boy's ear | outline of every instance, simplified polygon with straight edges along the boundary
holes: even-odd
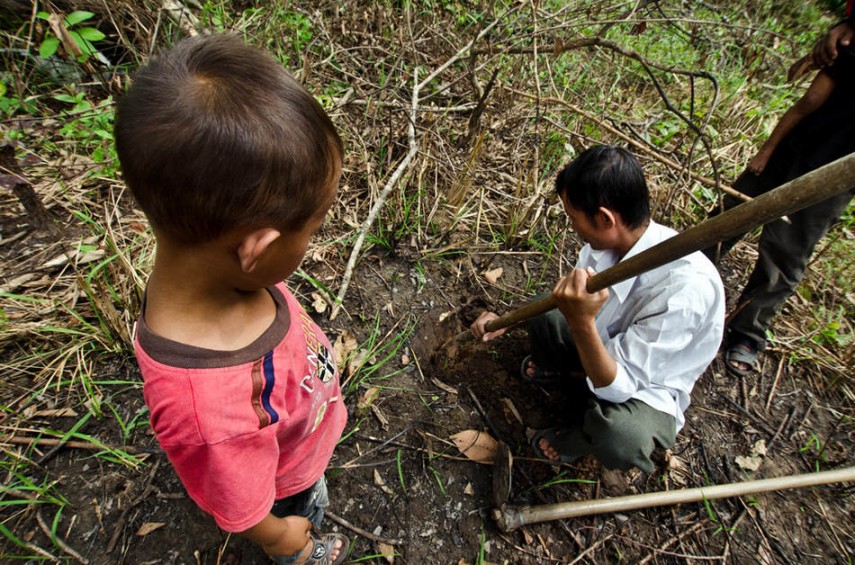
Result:
[[[246,273],[251,273],[255,268],[259,260],[267,250],[273,242],[277,240],[281,235],[279,231],[273,228],[266,227],[257,229],[244,236],[237,249],[237,253],[241,268]]]
[[[615,213],[611,210],[604,207],[600,207],[597,212],[596,216],[600,224],[600,228],[607,229],[612,228],[617,225],[617,219]]]

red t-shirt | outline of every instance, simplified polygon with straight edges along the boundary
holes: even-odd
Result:
[[[151,426],[191,498],[225,530],[238,533],[260,522],[269,512],[275,500],[298,493],[314,484],[322,476],[345,426],[347,415],[339,385],[339,378],[330,342],[283,284],[268,289],[277,306],[277,318],[261,337],[244,349],[223,352],[185,345],[154,335],[140,318],[134,347],[144,382],[143,393],[151,414]]]

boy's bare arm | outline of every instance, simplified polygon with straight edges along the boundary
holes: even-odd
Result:
[[[268,555],[275,556],[290,556],[299,552],[308,546],[311,548],[311,540],[310,533],[312,526],[311,522],[302,516],[290,516],[279,518],[269,513],[261,522],[241,533],[241,535],[250,539],[261,546]]]
[[[577,269],[559,281],[553,291],[558,307],[566,319],[583,368],[595,387],[599,388],[611,385],[617,374],[617,363],[608,352],[598,334],[595,323],[596,314],[609,296],[609,291],[604,289],[592,294],[586,290],[587,279],[595,273],[590,268],[587,270]]]
[[[804,95],[790,108],[783,115],[768,138],[764,143],[759,152],[750,161],[747,168],[756,174],[762,172],[775,149],[785,136],[789,133],[806,117],[815,111],[827,101],[834,88],[834,81],[826,72],[819,72]]]

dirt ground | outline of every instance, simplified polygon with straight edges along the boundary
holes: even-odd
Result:
[[[342,531],[354,540],[348,562],[409,564],[690,563],[851,563],[855,557],[853,485],[844,483],[550,521],[503,533],[494,519],[493,468],[462,456],[449,437],[461,431],[478,429],[508,444],[513,455],[511,506],[590,500],[809,473],[855,466],[852,371],[825,370],[816,355],[801,357],[794,341],[811,305],[794,296],[774,323],[778,344],[763,356],[760,370],[741,380],[728,375],[717,358],[696,385],[685,427],[653,473],[607,471],[589,457],[559,468],[534,457],[527,443],[532,431],[557,424],[576,413],[576,399],[557,391],[522,385],[517,375],[528,345],[523,328],[489,344],[448,343],[486,307],[501,313],[549,286],[529,287],[531,280],[556,281],[560,265],[572,265],[579,245],[563,235],[552,241],[567,257],[544,259],[545,252],[516,251],[524,229],[500,234],[503,224],[562,223],[540,204],[547,174],[572,149],[611,139],[603,133],[622,128],[624,140],[644,137],[665,116],[656,90],[612,53],[584,52],[593,64],[571,70],[575,78],[603,69],[602,80],[591,79],[591,119],[577,121],[564,137],[558,108],[522,69],[523,59],[508,59],[484,42],[477,74],[460,60],[426,89],[413,143],[421,155],[408,174],[419,201],[393,197],[385,206],[402,212],[385,229],[408,225],[411,205],[430,220],[424,230],[442,229],[413,244],[386,233],[389,250],[363,248],[342,313],[332,322],[327,311],[315,317],[333,342],[347,330],[362,344],[372,337],[387,344],[404,335],[404,345],[363,383],[346,382],[349,423],[327,471],[331,502],[324,529]],[[128,255],[142,248],[143,219],[116,205],[124,188],[115,178],[89,178],[89,148],[68,146],[54,118],[35,124],[34,139],[56,137],[59,150],[30,181],[56,192],[45,203],[63,230],[87,233],[64,233],[64,247],[38,235],[14,195],[0,190],[0,283],[23,295],[45,296],[43,323],[35,306],[21,324],[3,303],[0,312],[6,341],[0,342],[0,426],[5,437],[35,439],[48,430],[74,431],[133,453],[144,461],[133,468],[83,445],[25,447],[5,441],[0,446],[11,461],[27,461],[25,477],[1,467],[3,484],[52,486],[67,502],[59,515],[54,504],[31,504],[34,495],[20,489],[0,498],[0,526],[34,547],[46,548],[61,559],[99,564],[261,564],[269,562],[261,550],[245,540],[222,532],[188,497],[147,426],[135,427],[123,438],[120,423],[146,420],[138,370],[119,338],[92,347],[101,357],[86,373],[105,392],[103,415],[84,420],[86,395],[80,382],[39,395],[39,348],[51,343],[50,313],[69,304],[87,303],[80,286],[87,271],[48,265],[74,241],[132,242]],[[335,93],[339,123],[350,141],[341,198],[332,214],[324,259],[311,250],[301,268],[337,291],[356,230],[407,148],[412,69],[439,70],[471,37],[457,37],[453,10],[475,3],[441,2],[446,10],[425,10],[410,21],[391,3],[317,3],[327,15],[312,41],[336,46],[337,59],[311,55],[311,49],[288,48],[309,84],[354,85]],[[656,169],[657,209],[671,226],[694,222],[678,182],[688,185],[688,171],[706,171],[706,162],[688,160],[673,171],[644,157]],[[552,19],[510,27],[489,40],[508,52],[527,47],[530,34],[556,24]],[[443,224],[431,204],[459,191],[465,196],[451,210],[498,208],[467,222]],[[752,261],[750,246],[739,246],[722,268],[732,303]],[[727,22],[727,34],[744,40],[744,51],[766,52],[785,75],[769,36]],[[722,110],[721,127],[731,122],[738,131],[750,113],[768,109],[735,103]],[[691,154],[697,143],[686,132],[656,151],[657,157]],[[712,53],[725,50],[702,27],[691,31],[691,44]],[[745,132],[721,137],[733,149],[727,159],[744,165]],[[296,275],[289,283],[308,310],[315,289]],[[85,223],[88,212],[104,215],[108,234],[91,235]],[[146,274],[119,272],[127,286],[125,295],[135,296]],[[33,554],[0,534],[0,556]],[[81,2],[100,12],[109,4],[133,13],[142,2]],[[118,311],[111,327],[129,327],[136,311]],[[577,35],[572,2],[567,5],[567,39]],[[612,25],[614,7],[602,2],[602,31]],[[478,84],[492,84],[493,65],[504,73],[492,95]],[[656,8],[687,8],[709,3],[644,3]],[[536,49],[561,51],[561,35],[555,36]],[[638,107],[637,117],[615,113],[612,104]],[[569,101],[585,101],[586,93],[564,85]],[[99,323],[88,305],[79,327]],[[855,302],[852,296],[839,298],[844,318]],[[487,284],[482,273],[502,268],[497,282]],[[157,32],[161,2],[156,2],[151,28]],[[688,12],[675,19],[685,28],[695,18]],[[443,260],[421,248],[451,250]],[[761,20],[770,14],[735,3]],[[74,406],[75,418],[55,411]],[[380,365],[388,350],[367,363]],[[122,31],[145,28],[144,19]],[[644,34],[644,20],[631,33]],[[674,102],[690,103],[680,91]],[[493,229],[488,248],[479,246]]]
[[[379,311],[381,335],[411,316],[417,323],[407,344],[370,384],[380,388],[371,408],[358,406],[368,384],[348,395],[349,432],[336,451],[328,472],[331,500],[326,528],[345,532],[353,538],[351,561],[383,563],[393,550],[395,563],[685,563],[703,561],[779,563],[846,563],[854,556],[852,488],[841,484],[546,522],[503,534],[493,519],[492,468],[461,456],[448,437],[467,428],[489,432],[508,443],[514,456],[510,504],[519,505],[595,499],[805,473],[847,466],[853,461],[851,407],[836,388],[805,377],[801,364],[789,364],[777,350],[766,355],[761,372],[741,381],[727,375],[717,359],[699,382],[676,445],[653,473],[606,471],[589,458],[558,469],[531,456],[526,433],[558,422],[573,411],[573,400],[557,392],[524,386],[516,376],[527,347],[525,332],[518,328],[492,344],[441,347],[487,306],[480,291],[463,275],[473,258],[431,263],[419,274],[405,258],[372,256],[364,261],[357,274],[359,284],[341,316],[332,324],[322,315],[317,319],[334,340],[345,328],[364,339]],[[91,563],[265,563],[265,555],[250,543],[224,533],[190,501],[147,428],[140,428],[127,443],[150,454],[136,471],[95,458],[88,451],[63,448],[43,463],[44,471],[58,482],[69,503],[59,522],[60,537]],[[520,256],[494,256],[491,267],[503,266],[506,285],[524,275]],[[34,517],[18,522],[18,533],[43,547],[51,545]],[[96,370],[105,378],[139,379],[133,363],[106,364]],[[140,390],[134,388],[114,400],[125,418],[143,407]],[[92,421],[85,431],[108,444],[120,442],[113,425]],[[737,461],[765,441],[757,472],[748,471]],[[61,427],[60,418],[28,423]],[[139,535],[144,524],[163,524],[150,533]]]

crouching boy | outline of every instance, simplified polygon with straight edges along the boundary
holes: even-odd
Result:
[[[151,414],[151,427],[192,499],[226,531],[238,532],[258,543],[277,563],[338,563],[347,556],[348,539],[338,534],[316,536],[328,498],[323,474],[346,423],[346,414],[330,343],[282,282],[296,269],[336,196],[343,154],[341,140],[324,110],[271,56],[227,35],[185,39],[141,69],[117,111],[115,139],[125,181],[149,220],[158,245],[135,338],[136,355],[144,380],[144,395]]]
[[[627,470],[635,466],[648,473],[655,468],[650,456],[655,447],[670,448],[683,424],[693,385],[715,356],[721,341],[724,321],[724,292],[718,272],[704,255],[697,252],[592,294],[585,290],[588,278],[665,240],[677,232],[650,220],[648,188],[640,164],[626,149],[598,145],[583,152],[557,176],[555,187],[574,230],[588,243],[581,249],[575,270],[560,280],[551,292],[559,308],[529,321],[531,354],[522,362],[521,377],[530,383],[570,385],[575,392],[586,397],[584,407],[570,423],[541,431],[533,440],[534,449],[554,461],[568,462],[585,455],[594,455],[607,468]],[[484,342],[501,334],[504,330],[488,333],[484,325],[497,315],[486,311],[471,325],[472,332]]]

